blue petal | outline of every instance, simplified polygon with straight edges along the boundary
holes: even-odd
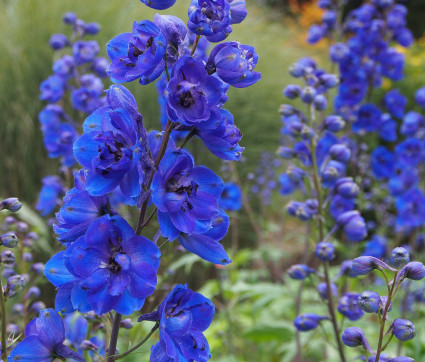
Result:
[[[61,317],[55,310],[50,308],[51,309],[45,309],[40,312],[39,316],[36,321],[36,326],[39,340],[47,347],[52,349],[55,345],[60,344],[65,340],[65,331],[63,322]]]
[[[122,298],[119,304],[114,308],[116,312],[117,312],[124,315],[129,315],[136,311],[140,310],[143,307],[145,299],[136,298],[131,296],[128,291],[124,291],[123,295],[122,293]]]
[[[88,169],[92,169],[92,161],[98,154],[98,148],[99,142],[94,139],[100,133],[97,131],[93,131],[84,134],[75,141],[73,145],[73,149],[74,155],[78,162],[84,167]]]
[[[84,362],[86,361],[81,354],[78,353],[72,350],[68,347],[63,344],[59,344],[55,349],[55,354],[64,358],[70,359],[74,361],[79,361]]]
[[[86,185],[86,189],[90,195],[95,196],[100,196],[108,193],[114,190],[118,186],[121,181],[121,177],[115,178],[106,178],[101,175],[95,174],[91,172],[87,175]]]
[[[69,283],[67,284],[62,286],[58,289],[55,300],[55,309],[65,315],[71,313],[75,311],[77,307],[74,306],[71,299],[71,294],[74,287],[74,283]]]
[[[17,345],[11,353],[8,360],[13,361],[19,361],[23,362],[26,361],[47,362],[51,362],[53,359],[51,353],[51,351],[42,344],[38,337],[34,335],[30,335]]]
[[[226,252],[221,244],[204,234],[194,234],[190,235],[186,234],[180,234],[178,240],[183,247],[187,250],[199,256],[203,259],[211,262],[216,264],[225,265],[231,262]]]
[[[166,212],[160,212],[159,209],[157,213],[158,219],[158,220],[162,235],[167,238],[170,242],[171,241],[175,240],[180,233],[180,229],[179,231],[173,224],[168,213]]]
[[[128,45],[129,41],[133,39],[133,35],[130,33],[123,33],[114,38],[107,43],[107,53],[110,58],[112,61],[120,57],[127,57],[128,53]]]
[[[46,264],[44,270],[44,274],[49,281],[56,287],[60,287],[65,284],[71,282],[75,280],[74,276],[69,272],[64,263],[64,251],[61,251],[53,256]]]

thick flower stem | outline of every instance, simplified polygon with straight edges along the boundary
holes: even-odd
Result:
[[[113,362],[115,359],[114,354],[115,356],[118,337],[118,336],[122,315],[116,312],[113,322],[112,330],[110,340],[108,354],[107,362]]]
[[[196,35],[193,46],[191,51],[191,55],[193,56],[195,52],[198,45],[199,41],[201,37],[201,35]]]
[[[133,347],[127,351],[121,354],[114,356],[115,360],[121,359],[130,354],[136,350],[144,344],[153,334],[158,328],[159,327],[159,323],[158,321],[155,325],[148,334],[149,335],[146,335],[144,339]]]
[[[387,302],[385,306],[384,311],[382,315],[382,322],[380,327],[380,331],[378,345],[375,361],[376,362],[378,362],[382,351],[385,349],[383,348],[382,347],[383,337],[385,328],[386,318],[388,312],[389,306],[390,308],[392,298],[394,294],[394,292],[395,286],[398,273],[397,271],[394,276],[393,283],[390,292],[388,296]]]

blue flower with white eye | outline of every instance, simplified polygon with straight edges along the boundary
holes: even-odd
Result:
[[[203,333],[210,325],[214,316],[215,311],[215,307],[209,299],[198,293],[192,291],[187,285],[177,285],[164,299],[159,306],[157,311],[140,317],[138,321],[149,320],[159,322],[159,341],[151,349],[150,362],[176,361],[206,361],[210,359],[211,355],[208,343]]]
[[[156,275],[159,265],[160,252],[154,243],[141,236],[136,236],[134,231],[124,219],[117,215],[113,216],[105,215],[91,223],[85,235],[76,240],[65,250],[52,257],[45,266],[44,274],[50,282],[59,288],[56,298],[56,308],[66,314],[76,310],[83,312],[93,310],[98,316],[113,310],[125,315],[129,315],[143,306],[145,298],[151,295],[155,289],[157,281]]]
[[[152,201],[158,209],[158,219],[162,234],[170,240],[174,240],[181,232],[188,234],[199,234],[208,231],[212,224],[214,217],[218,215],[218,199],[223,189],[223,183],[221,179],[206,167],[195,167],[192,156],[185,150],[178,149],[167,151],[159,165],[158,170],[155,174],[151,185],[152,195]]]
[[[14,348],[7,361],[31,361],[35,360],[43,362],[52,362],[58,358],[63,359],[70,359],[78,361],[85,361],[82,355],[73,351],[64,344],[65,338],[65,330],[63,321],[59,314],[53,309],[45,309],[40,311],[39,316],[28,323],[25,329],[25,338]]]
[[[147,20],[143,20],[139,22],[134,22],[133,26],[132,33],[123,33],[112,39],[107,45],[107,53],[112,62],[108,71],[112,81],[118,83],[129,82],[138,79],[141,84],[147,84],[158,78],[165,69],[164,57],[167,43],[165,36],[155,24]]]

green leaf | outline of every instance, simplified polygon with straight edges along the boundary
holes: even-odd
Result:
[[[265,324],[259,324],[252,327],[243,333],[244,338],[248,339],[255,342],[267,342],[271,341],[276,340],[284,342],[290,340],[295,336],[293,330],[289,329],[287,323],[270,323]]]

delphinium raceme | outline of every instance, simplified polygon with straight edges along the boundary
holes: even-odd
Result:
[[[243,149],[239,144],[241,135],[230,112],[224,109],[229,87],[244,88],[256,83],[262,75],[254,70],[259,59],[253,47],[232,41],[221,42],[232,32],[232,25],[242,22],[247,14],[244,1],[210,0],[202,1],[192,0],[187,27],[178,17],[157,14],[153,20],[135,21],[130,32],[118,35],[107,44],[107,52],[111,62],[107,72],[114,84],[106,92],[105,101],[84,120],[83,134],[73,142],[73,155],[82,168],[74,173],[74,187],[66,193],[53,230],[66,249],[56,254],[46,263],[44,274],[57,289],[54,309],[43,309],[36,320],[27,325],[25,338],[12,353],[13,360],[24,360],[29,348],[43,348],[44,356],[81,359],[81,351],[87,356],[103,355],[108,362],[125,357],[144,344],[159,329],[159,340],[151,349],[150,361],[206,361],[212,356],[203,333],[211,323],[215,310],[211,301],[182,283],[175,286],[156,309],[139,317],[139,321],[153,321],[154,325],[146,337],[139,342],[132,341],[130,350],[118,352],[117,345],[120,327],[132,325],[121,317],[140,311],[146,299],[155,292],[161,255],[160,248],[168,242],[178,241],[184,249],[214,264],[225,265],[232,261],[220,242],[228,231],[229,219],[218,203],[224,187],[222,179],[206,167],[196,165],[192,156],[184,146],[194,136],[199,137],[213,154],[224,160],[239,160]],[[121,84],[136,80],[145,85],[157,80],[162,83],[158,87],[163,98],[160,102],[167,119],[163,131],[147,131],[133,95]],[[63,345],[68,321],[63,322],[58,313],[69,315],[78,311],[105,325],[104,343],[99,343],[99,335],[87,334],[81,342],[81,335],[68,337],[79,352],[72,352]],[[111,194],[118,188],[129,206],[137,207],[139,214],[137,224],[132,225],[119,214],[111,201]],[[152,241],[141,234],[156,215],[160,230],[149,230],[155,235]],[[148,6],[160,10],[170,7],[175,1],[142,1]],[[206,57],[204,39],[212,43],[210,54]],[[46,327],[54,332],[54,336],[46,332]],[[175,137],[175,132],[186,136]],[[204,51],[196,51],[200,45]]]
[[[81,132],[81,125],[84,118],[98,108],[106,104],[106,98],[103,91],[105,87],[101,78],[107,78],[106,72],[110,63],[108,59],[98,56],[100,49],[98,41],[86,39],[97,34],[101,30],[98,23],[86,23],[77,17],[75,13],[70,12],[63,15],[63,22],[72,29],[69,36],[62,34],[53,34],[48,42],[54,53],[53,74],[40,84],[40,99],[49,103],[39,114],[39,120],[43,136],[44,145],[50,158],[60,158],[61,162],[60,175],[45,176],[36,209],[44,216],[49,216],[61,204],[61,200],[72,181],[72,167],[76,166],[72,145]]]
[[[335,248],[331,241],[331,236],[338,231],[348,242],[359,242],[367,236],[366,224],[360,214],[355,208],[355,200],[359,190],[352,178],[346,176],[347,165],[350,161],[351,153],[347,139],[343,137],[345,122],[343,118],[333,114],[325,115],[328,103],[328,91],[338,85],[338,78],[317,67],[315,61],[310,58],[303,58],[290,67],[290,74],[301,81],[300,84],[287,85],[283,94],[290,99],[299,99],[306,105],[307,113],[290,105],[282,105],[280,109],[283,124],[282,133],[282,144],[278,151],[279,155],[291,163],[280,177],[280,192],[285,196],[299,189],[306,198],[302,201],[291,201],[287,206],[287,212],[292,216],[306,222],[313,219],[317,220],[315,256],[323,265],[324,284],[320,284],[318,290],[322,300],[327,303],[329,315],[341,360],[345,360],[343,348],[339,333],[339,329],[335,306],[336,288],[331,282],[328,263],[335,258]],[[318,273],[306,265],[295,265],[288,271],[291,278],[303,280],[308,276],[320,277]],[[306,323],[313,317],[300,315],[294,322],[297,329],[303,331],[312,329],[329,317],[317,317],[317,323],[310,324]],[[338,307],[340,314],[342,309]]]

